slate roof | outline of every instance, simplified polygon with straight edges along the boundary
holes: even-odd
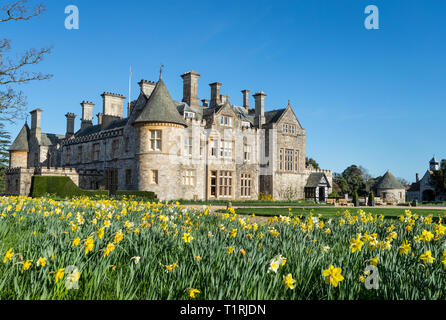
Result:
[[[266,124],[273,123],[277,122],[286,109],[287,108],[282,108],[284,109],[281,109],[265,112],[265,120]]]
[[[178,111],[177,106],[171,97],[162,79],[160,79],[157,83],[155,87],[146,104],[138,117],[135,121],[135,123],[152,122],[158,122],[173,123],[182,125],[187,126],[185,121]]]
[[[387,171],[385,175],[379,179],[377,183],[373,186],[373,189],[404,189],[403,185],[388,171]]]
[[[328,184],[328,179],[326,179],[325,174],[322,172],[312,172],[314,173],[310,173],[309,178],[308,176],[307,182],[305,187],[311,188],[315,188],[319,186],[320,182],[324,177],[327,182],[328,186],[330,187],[329,182]]]
[[[25,123],[25,124],[20,131],[18,135],[12,144],[9,149],[11,151],[29,151],[28,140],[29,140],[30,130],[27,123]]]
[[[56,134],[46,133],[41,133],[41,138],[40,145],[43,146],[48,146],[55,145],[65,138],[65,135]]]

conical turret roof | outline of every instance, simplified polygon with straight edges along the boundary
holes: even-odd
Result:
[[[160,79],[157,83],[155,87],[141,113],[134,122],[137,123],[148,123],[152,122],[173,123],[182,125],[187,126],[183,118],[178,111],[177,107],[170,95],[162,79]]]
[[[404,189],[403,185],[388,171],[387,171],[385,175],[382,177],[380,179],[374,186],[373,188],[376,189]]]
[[[29,151],[28,141],[29,139],[29,135],[30,131],[27,123],[25,123],[25,124],[20,131],[18,135],[12,144],[9,149],[11,151]]]

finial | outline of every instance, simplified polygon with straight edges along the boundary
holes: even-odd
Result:
[[[27,124],[28,117],[29,115],[27,113],[26,117],[25,124]]]
[[[290,106],[290,100],[288,100],[288,106]]]
[[[160,70],[160,74],[159,78],[161,81],[162,77],[162,73],[164,65],[162,64],[161,63]]]

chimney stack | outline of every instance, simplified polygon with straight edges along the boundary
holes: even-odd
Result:
[[[183,80],[183,97],[182,102],[186,102],[190,107],[198,107],[199,105],[198,94],[198,79],[200,76],[197,72],[193,71],[190,71],[185,73],[181,76]]]
[[[209,84],[209,85],[211,88],[211,98],[210,107],[214,107],[221,104],[220,97],[220,88],[222,84],[217,82]]]
[[[30,134],[36,138],[39,143],[40,143],[41,135],[41,118],[42,110],[39,108],[36,109],[30,112],[31,116],[31,130]]]
[[[143,79],[137,84],[140,86],[140,90],[148,99],[156,86],[156,83],[152,81],[148,81]]]
[[[66,134],[65,137],[68,138],[74,135],[74,122],[76,115],[73,113],[68,113],[64,116],[66,116],[67,120]]]
[[[420,174],[416,173],[416,182],[419,182],[419,175]]]
[[[109,123],[115,120],[123,119],[123,114],[124,104],[126,97],[122,95],[108,92],[105,92],[101,95],[103,99],[103,105],[102,128],[106,127]]]
[[[249,98],[250,90],[246,90],[246,89],[241,91],[243,95],[243,107],[247,110],[251,109],[249,107]]]
[[[99,113],[96,115],[98,120],[98,125],[102,125],[102,121],[103,115],[102,113]]]
[[[81,102],[82,112],[81,125],[81,129],[83,129],[87,127],[92,126],[93,115],[92,113],[94,105],[92,102],[84,101]]]
[[[264,123],[265,125],[264,106],[264,100],[267,95],[262,91],[254,94],[253,96],[255,99],[255,117],[254,121],[256,127],[261,128]]]

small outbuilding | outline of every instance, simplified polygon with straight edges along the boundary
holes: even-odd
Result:
[[[376,196],[380,197],[383,202],[390,202],[401,203],[407,201],[405,200],[406,192],[405,188],[388,170],[383,177],[381,177],[378,181],[372,188]]]
[[[316,202],[325,202],[328,197],[328,191],[331,186],[330,185],[327,178],[323,172],[314,172],[309,175],[304,191],[305,191],[305,196],[306,200],[313,200]]]

